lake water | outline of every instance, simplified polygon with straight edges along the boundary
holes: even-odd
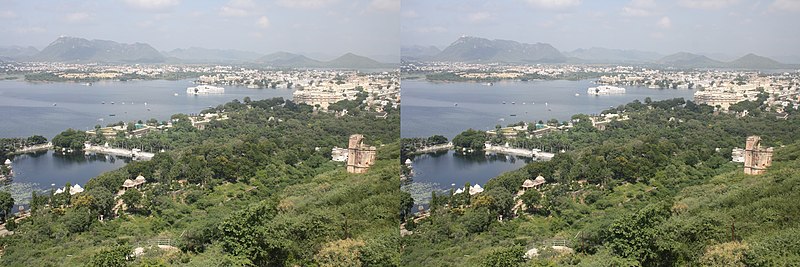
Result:
[[[278,97],[291,99],[293,89],[252,89],[236,86],[225,86],[225,94],[192,96],[185,93],[187,87],[194,86],[191,80],[168,81],[164,80],[140,81],[106,81],[96,82],[91,86],[78,83],[33,83],[13,80],[0,82],[0,137],[27,137],[33,135],[41,135],[50,139],[67,128],[84,130],[93,128],[95,124],[105,125],[120,121],[146,120],[152,118],[165,121],[172,115],[178,113],[197,113],[210,106],[215,106],[237,99],[241,100],[246,97],[256,100]],[[85,185],[86,181],[104,172],[117,169],[125,165],[128,159],[111,156],[60,155],[54,154],[51,150],[30,154],[18,155],[12,158],[15,175],[12,182],[2,186],[1,190],[11,191],[17,203],[27,203],[33,190],[46,191],[52,188],[51,183],[61,188],[66,183]]]
[[[401,137],[426,137],[437,134],[443,135],[449,139],[469,128],[484,130],[494,129],[497,124],[506,125],[524,120],[528,122],[555,118],[560,121],[569,120],[573,114],[596,114],[610,107],[628,103],[636,99],[643,101],[646,96],[654,100],[660,100],[681,97],[691,100],[695,90],[677,89],[650,89],[642,87],[627,87],[626,94],[601,96],[593,96],[586,94],[587,88],[595,86],[591,80],[569,81],[563,80],[518,82],[520,81],[498,82],[491,86],[481,83],[434,83],[421,80],[402,81]]]
[[[497,124],[506,125],[524,120],[529,122],[554,118],[560,121],[569,120],[573,114],[596,114],[610,107],[628,103],[636,99],[643,101],[645,97],[650,97],[653,101],[681,97],[691,100],[694,90],[678,89],[652,89],[640,87],[627,87],[626,94],[601,96],[591,96],[586,94],[587,88],[595,86],[591,80],[563,81],[498,82],[491,86],[479,83],[434,83],[421,80],[402,81],[401,137],[426,137],[438,134],[451,139],[460,132],[470,128],[482,130],[494,129]],[[482,155],[466,156],[450,151],[416,156],[413,160],[414,175],[412,183],[404,185],[404,189],[412,193],[419,204],[425,205],[429,199],[431,190],[447,191],[451,188],[463,187],[466,182],[483,185],[491,178],[508,171],[515,170],[526,165],[528,160],[511,156],[488,156]]]
[[[155,118],[160,121],[169,119],[171,115],[178,113],[197,113],[206,108],[249,96],[253,100],[280,97],[291,99],[293,89],[251,89],[239,86],[225,86],[225,94],[193,96],[185,93],[187,87],[194,86],[191,79],[174,81],[159,80],[139,81],[107,81],[95,82],[91,87],[81,83],[32,83],[18,80],[0,81],[0,115],[0,137],[27,137],[35,134],[44,136],[49,139],[67,128],[71,128],[83,130],[92,129],[98,124],[103,126],[120,121],[134,121]]]
[[[126,165],[130,160],[130,158],[98,154],[84,155],[83,153],[63,154],[50,151],[38,151],[40,152],[17,155],[11,158],[14,175],[12,182],[0,186],[0,190],[8,191],[12,193],[17,205],[28,203],[32,191],[47,191],[63,187],[67,183],[84,186],[89,179],[105,172],[115,170]]]

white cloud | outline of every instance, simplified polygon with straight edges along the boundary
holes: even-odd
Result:
[[[372,0],[369,5],[369,8],[374,10],[385,11],[396,11],[400,9],[400,0]]]
[[[0,18],[3,19],[12,19],[17,17],[16,13],[12,12],[14,11],[7,10],[5,11],[0,11]]]
[[[629,7],[625,6],[627,7],[623,7],[623,15],[628,16],[643,17],[650,16],[652,13],[650,11],[633,7]]]
[[[471,22],[479,22],[484,21],[490,18],[491,18],[491,14],[490,14],[486,12],[476,12],[478,13],[473,13],[468,15],[468,20]]]
[[[650,16],[654,14],[657,6],[654,0],[632,0],[629,4],[623,7],[622,15],[627,16],[641,17]]]
[[[255,3],[251,0],[231,0],[225,5],[221,7],[219,12],[220,16],[229,17],[243,17],[251,15],[251,11],[256,7]]]
[[[430,27],[425,27],[417,28],[417,30],[416,31],[420,33],[435,33],[446,32],[447,30],[446,28],[439,26],[432,26]]]
[[[338,0],[278,0],[278,4],[285,7],[294,8],[314,9],[321,8],[327,6],[332,3],[336,2]]]
[[[271,24],[269,18],[265,16],[261,16],[257,21],[256,23],[259,27],[264,28],[268,28]]]
[[[71,13],[66,15],[65,18],[68,22],[79,22],[87,20],[91,16],[87,13],[83,12],[78,12],[74,13]]]
[[[661,28],[667,29],[671,28],[671,21],[669,17],[664,16],[657,22],[657,26]]]
[[[547,9],[562,9],[576,6],[581,4],[581,0],[525,0],[530,4],[536,7]]]
[[[697,9],[705,9],[707,10],[720,9],[736,4],[739,0],[680,0],[679,5],[690,8]]]
[[[124,0],[127,4],[136,8],[150,10],[165,10],[177,6],[180,2],[180,0]]]
[[[220,8],[220,12],[218,13],[222,16],[229,17],[243,17],[249,15],[248,11],[244,9],[226,6],[224,6]]]
[[[800,1],[796,0],[776,0],[768,7],[772,11],[800,11]]]

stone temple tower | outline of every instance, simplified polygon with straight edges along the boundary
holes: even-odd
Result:
[[[767,167],[771,165],[773,151],[773,147],[767,148],[763,148],[759,145],[761,140],[759,136],[749,136],[746,141],[746,144],[744,156],[744,173],[752,175],[765,173]]]
[[[365,173],[371,165],[375,163],[376,157],[376,148],[373,146],[368,146],[363,143],[364,136],[360,134],[355,134],[350,136],[349,141],[348,148],[347,171],[350,173]]]

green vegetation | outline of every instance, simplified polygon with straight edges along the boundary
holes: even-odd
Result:
[[[79,130],[75,130],[70,128],[62,132],[55,136],[52,140],[53,146],[63,148],[79,150],[84,148],[84,144],[87,140],[87,136],[85,132]]]
[[[186,125],[185,116],[175,116],[178,121],[173,129],[126,140],[133,142],[159,141],[173,149],[158,154],[150,161],[133,162],[122,168],[91,179],[81,194],[34,194],[31,203],[32,216],[21,220],[13,235],[0,238],[4,251],[0,266],[50,266],[55,265],[92,266],[312,266],[338,262],[348,266],[393,266],[399,263],[397,224],[401,197],[399,189],[399,112],[391,110],[387,119],[376,119],[373,115],[336,117],[332,114],[312,112],[312,107],[277,98],[250,102],[249,106],[235,100],[222,106],[231,119],[212,122],[202,131]],[[346,146],[349,136],[356,133],[364,134],[367,142],[379,148],[376,164],[365,174],[347,174],[343,165],[330,160],[331,148]],[[140,174],[148,181],[137,190],[131,189],[114,199],[125,179],[132,179]],[[79,134],[68,131],[58,138],[58,144],[71,145]],[[160,249],[154,245],[161,241],[178,249]],[[137,246],[142,248],[140,257],[127,257]]]
[[[795,204],[800,198],[800,193],[793,189],[800,185],[800,137],[795,134],[800,128],[800,119],[792,116],[786,121],[767,116],[751,116],[739,118],[732,114],[713,114],[713,108],[678,99],[643,104],[637,101],[606,112],[626,111],[631,120],[611,122],[603,132],[589,127],[551,135],[572,145],[573,149],[546,162],[534,162],[519,170],[502,174],[486,183],[484,192],[479,194],[435,195],[431,203],[431,216],[405,226],[415,233],[401,239],[403,250],[401,266],[547,266],[558,265],[597,266],[783,266],[796,264],[800,250],[800,212]],[[743,146],[748,135],[761,135],[764,145],[776,147],[773,165],[765,175],[744,175],[740,164],[730,162],[731,148]],[[548,182],[537,190],[531,189],[519,198],[520,210],[512,209],[508,202],[518,191],[523,181],[540,175]],[[521,255],[531,248],[538,248],[538,256],[525,260]],[[574,252],[552,248],[555,243],[572,248]]]
[[[455,147],[477,150],[481,150],[485,147],[486,137],[485,132],[477,130],[469,129],[454,137],[452,142]]]

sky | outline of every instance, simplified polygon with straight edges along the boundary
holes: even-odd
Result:
[[[43,48],[60,36],[67,36],[116,41],[123,43],[143,42],[151,45],[158,50],[167,51],[177,48],[195,47],[242,50],[263,53],[282,51],[297,53],[337,56],[349,52],[364,55],[399,55],[399,20],[400,0],[232,0],[228,1],[180,0],[0,0],[0,46],[20,45]]]
[[[800,0],[676,0],[672,1],[650,0],[604,1],[596,0],[503,0],[487,1],[465,0],[403,0],[401,8],[401,44],[406,45],[433,45],[444,48],[463,35],[497,39],[513,40],[528,43],[548,43],[562,51],[571,51],[578,48],[599,47],[621,49],[633,49],[669,54],[683,51],[708,54],[723,54],[737,57],[750,53],[768,56],[779,55],[800,56]]]

